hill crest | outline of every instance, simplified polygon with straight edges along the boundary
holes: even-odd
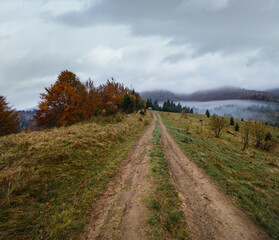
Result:
[[[146,91],[140,93],[141,97],[145,99],[150,99],[160,102],[168,100],[173,101],[208,101],[225,100],[240,99],[244,99],[268,101],[279,101],[279,92],[277,93],[278,89],[266,91],[248,90],[248,89],[233,87],[223,87],[221,88],[206,90],[202,90],[189,94],[177,94],[167,90]]]

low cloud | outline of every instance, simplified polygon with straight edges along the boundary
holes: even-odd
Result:
[[[39,99],[39,94],[44,91],[44,87],[53,83],[60,71],[67,69],[78,74],[83,81],[91,77],[97,85],[104,82],[107,78],[114,77],[122,83],[139,91],[157,89],[167,89],[175,92],[186,93],[198,90],[229,85],[262,90],[278,86],[279,34],[278,26],[279,20],[279,2],[271,0],[171,0],[136,1],[120,0],[116,1],[112,0],[36,0],[27,1],[19,0],[9,1],[5,0],[0,2],[0,94],[7,96],[8,101],[18,108],[26,108],[35,106]]]

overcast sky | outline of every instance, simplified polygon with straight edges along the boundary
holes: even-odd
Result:
[[[59,73],[66,69],[75,73],[84,81],[90,77],[97,86],[108,78],[112,77],[129,87],[133,87],[138,91],[160,89],[165,89],[180,93],[190,93],[197,90],[226,86],[235,86],[259,90],[279,87],[279,0],[142,0],[138,1],[124,0],[0,0],[0,95],[6,96],[9,103],[19,109],[31,108],[37,105],[40,93],[44,92],[44,88],[55,82]]]

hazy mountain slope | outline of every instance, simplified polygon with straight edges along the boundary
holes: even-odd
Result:
[[[277,97],[277,99],[279,99],[279,95],[277,96],[275,94],[262,91],[250,90],[239,88],[228,87],[224,87],[224,88],[215,89],[211,90],[199,91],[192,94],[187,95],[177,95],[182,99],[188,101],[206,101],[219,100],[240,99],[251,99],[260,100],[271,101]]]
[[[154,100],[161,101],[171,100],[176,101],[210,101],[219,100],[242,99],[248,99],[268,101],[274,101],[279,100],[279,92],[277,95],[275,89],[274,92],[270,92],[251,90],[244,89],[240,88],[228,87],[221,88],[215,89],[210,90],[198,91],[191,94],[175,94],[169,91],[158,91],[142,92],[141,95],[144,99],[150,98]]]
[[[145,91],[140,93],[140,96],[145,99],[152,99],[153,101],[157,100],[158,102],[163,101],[169,100],[172,101],[177,101],[181,100],[177,95],[169,91],[163,90],[159,90],[157,91]]]
[[[277,89],[271,89],[265,91],[267,92],[279,95],[279,88],[275,88]]]

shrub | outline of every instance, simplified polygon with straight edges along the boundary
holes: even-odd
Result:
[[[142,109],[140,112],[141,115],[145,115],[145,113]]]
[[[270,132],[268,132],[265,136],[265,141],[267,141],[272,140],[272,136]]]
[[[263,147],[264,150],[269,151],[275,148],[276,146],[276,141],[272,139],[271,140],[265,141]]]
[[[261,146],[262,142],[265,138],[266,134],[266,125],[261,122],[252,122],[250,126],[251,134],[254,140],[256,147],[259,148]]]
[[[248,122],[247,121],[242,131],[242,137],[243,145],[243,149],[244,151],[247,147],[249,143],[249,139],[250,127],[250,123]]]
[[[276,146],[276,142],[273,138],[270,132],[267,132],[265,136],[265,141],[263,147],[264,150],[269,151],[275,148]]]
[[[215,134],[215,137],[220,138],[222,131],[226,128],[227,124],[227,119],[224,117],[218,116],[214,114],[211,118],[210,121],[210,126],[212,130]]]

